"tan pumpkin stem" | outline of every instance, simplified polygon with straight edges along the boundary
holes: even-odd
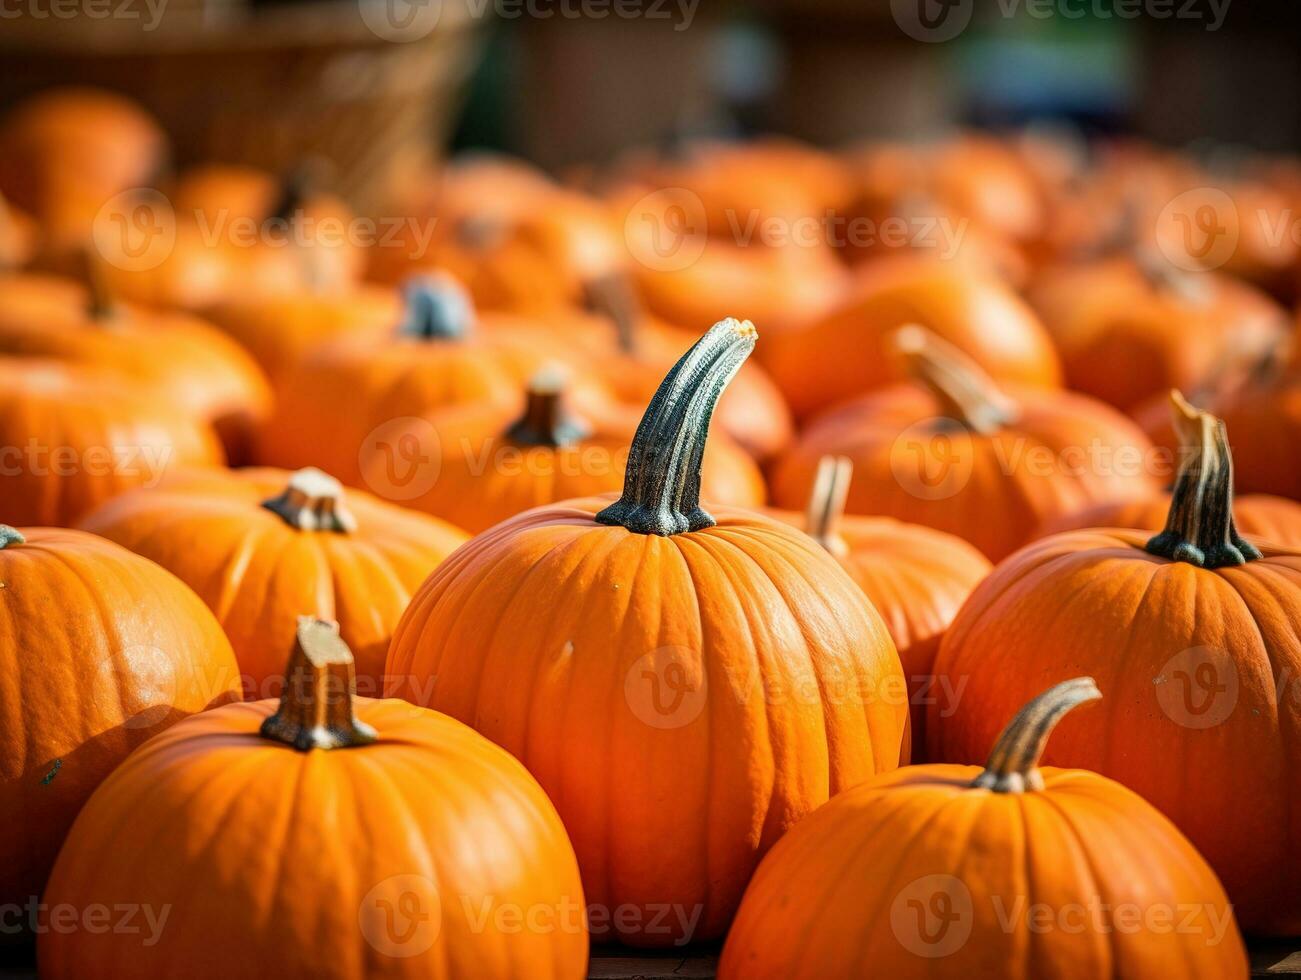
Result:
[[[24,544],[26,540],[23,534],[17,529],[8,525],[0,525],[0,551],[11,545],[20,544]]]
[[[464,339],[470,331],[475,319],[475,310],[472,300],[464,288],[449,276],[437,274],[410,279],[404,286],[405,314],[398,331],[402,335],[428,341],[452,341]]]
[[[716,323],[672,368],[652,399],[638,427],[630,452],[621,499],[595,515],[597,523],[621,526],[634,533],[667,536],[714,526],[716,520],[700,506],[700,469],[711,420],[719,397],[756,345],[757,333],[752,323],[731,318]]]
[[[1052,731],[1065,715],[1079,705],[1103,697],[1092,677],[1079,677],[1056,685],[1035,698],[1022,708],[1002,732],[992,750],[984,771],[972,781],[971,786],[1003,793],[1014,793],[1043,790],[1044,784],[1038,765]]]
[[[634,288],[627,274],[614,272],[590,281],[584,285],[586,307],[609,320],[614,324],[619,350],[625,354],[635,354],[637,325],[644,316]]]
[[[939,402],[944,415],[973,431],[984,434],[992,433],[1015,421],[1018,414],[1016,407],[998,388],[986,372],[962,351],[919,325],[910,325],[899,328],[892,336],[893,347],[901,356],[910,375],[926,387]]]
[[[356,719],[353,712],[355,694],[355,665],[353,655],[339,634],[338,624],[303,616],[298,619],[295,647],[289,661],[285,689],[276,713],[264,721],[260,729],[261,737],[282,742],[298,750],[347,748],[372,743],[378,738],[374,729]]]
[[[525,413],[506,430],[506,437],[517,444],[528,446],[562,447],[578,442],[590,433],[585,425],[565,412],[563,393],[566,379],[563,371],[549,366],[539,372],[530,383],[527,392]]]
[[[317,468],[306,468],[294,472],[282,494],[263,502],[262,506],[278,515],[293,528],[305,531],[326,531],[349,534],[357,529],[356,521],[346,505],[341,484],[337,480]]]
[[[1216,417],[1189,404],[1178,391],[1172,391],[1171,399],[1174,428],[1180,440],[1182,460],[1176,480],[1165,529],[1146,543],[1146,550],[1151,554],[1211,569],[1242,564],[1261,557],[1260,550],[1239,535],[1233,515],[1233,463],[1224,423]]]
[[[844,514],[847,494],[852,474],[853,462],[846,457],[827,455],[820,458],[806,513],[806,532],[832,555],[845,555],[848,551],[848,545],[839,533],[839,523]]]

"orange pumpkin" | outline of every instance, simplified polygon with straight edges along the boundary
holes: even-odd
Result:
[[[1145,399],[1174,387],[1186,388],[1199,382],[1229,355],[1250,357],[1273,347],[1287,331],[1284,311],[1264,294],[1236,280],[1214,274],[1181,272],[1155,253],[1141,253],[1136,256],[1121,256],[1044,272],[1028,295],[1057,344],[1069,386],[1130,412]]]
[[[1092,713],[1058,737],[1049,752],[1051,762],[1097,770],[1141,793],[1185,832],[1222,878],[1246,931],[1294,935],[1301,931],[1301,883],[1290,865],[1301,834],[1301,801],[1293,771],[1301,734],[1301,551],[1243,540],[1232,517],[1233,466],[1223,422],[1188,408],[1179,418],[1185,441],[1200,447],[1181,466],[1165,530],[1152,538],[1146,532],[1110,529],[1064,533],[1034,543],[998,567],[974,592],[944,637],[934,671],[965,682],[957,703],[932,705],[927,732],[933,759],[966,762],[987,752],[995,734],[989,713],[1003,713],[1037,687],[1086,670],[1095,672],[1111,695],[1109,711]]]
[[[0,526],[0,667],[7,695],[0,699],[0,814],[6,830],[0,837],[0,902],[25,905],[40,895],[66,832],[91,792],[133,749],[185,716],[238,698],[238,672],[229,644],[212,615],[185,585],[164,570],[116,545],[79,531]]]
[[[990,572],[991,564],[977,549],[954,535],[884,517],[845,516],[844,511],[853,465],[847,458],[827,456],[821,459],[805,513],[772,510],[773,517],[804,530],[836,559],[881,614],[896,645],[908,683],[913,745],[923,746],[926,705],[935,699],[931,667],[944,632],[971,591]],[[918,750],[913,750],[913,762],[918,761]]]
[[[700,465],[713,406],[756,341],[752,325],[729,319],[714,326],[676,365],[653,400],[633,442],[622,498],[588,498],[532,510],[473,539],[426,581],[395,632],[386,668],[400,695],[464,719],[522,760],[556,803],[577,850],[588,895],[603,928],[595,935],[640,945],[662,945],[722,935],[758,858],[798,819],[835,793],[908,758],[906,689],[895,649],[878,614],[836,562],[804,534],[754,512],[700,506]]]
[[[1083,677],[1054,686],[1029,703],[1012,719],[994,746],[986,766],[934,765],[909,767],[876,778],[837,797],[794,828],[766,857],[746,894],[719,964],[718,980],[874,976],[917,978],[997,975],[1013,980],[1065,975],[1083,980],[1119,977],[1177,976],[1207,980],[1247,976],[1247,955],[1223,887],[1191,843],[1156,809],[1125,787],[1091,771],[1037,766],[1055,724],[1075,706],[1101,696],[1091,678]],[[1112,741],[1134,750],[1133,726],[1121,726]],[[1081,719],[1070,718],[1058,740]]]
[[[172,470],[188,466],[220,465],[224,460],[219,441],[208,426],[177,410],[171,401],[155,393],[135,390],[121,377],[99,370],[39,359],[0,357],[0,492],[6,516],[21,525],[69,526],[93,507],[131,488],[155,485]]]
[[[955,347],[917,326],[901,329],[892,341],[919,383],[874,393],[816,418],[773,470],[771,492],[779,506],[800,506],[806,500],[820,459],[827,453],[851,458],[858,477],[847,493],[848,512],[889,516],[959,535],[996,562],[1030,540],[1043,520],[1095,503],[1150,494],[1157,486],[1148,470],[1150,444],[1134,424],[1110,407],[1070,392],[1020,388],[1010,397]]]
[[[157,489],[144,489],[121,495],[88,514],[79,525],[156,562],[190,585],[215,613],[234,646],[248,698],[277,696],[281,688],[284,650],[291,646],[294,617],[309,614],[338,620],[342,636],[356,652],[365,691],[373,695],[382,691],[381,674],[391,633],[416,588],[441,561],[469,537],[447,523],[382,502],[360,491],[343,492],[337,481],[316,470],[286,471],[251,469],[233,473],[181,474]]]
[[[266,380],[256,364],[242,349],[205,323],[185,314],[153,312],[113,302],[100,292],[88,291],[69,281],[51,277],[18,275],[0,278],[0,289],[8,300],[0,312],[0,353],[59,359],[111,369],[157,390],[183,411],[213,424],[234,461],[243,461],[250,452],[254,432],[271,411],[271,394]]]
[[[156,121],[136,104],[115,93],[78,86],[47,90],[20,103],[0,123],[0,192],[40,222],[46,262],[57,265],[90,240],[96,219],[105,204],[124,191],[153,184],[167,157],[166,139]]]
[[[873,262],[857,280],[851,294],[832,311],[801,327],[777,334],[762,360],[798,418],[805,418],[829,405],[900,380],[903,375],[888,355],[887,338],[903,325],[917,322],[967,354],[998,380],[1023,385],[1054,388],[1060,381],[1060,367],[1049,336],[1030,309],[1004,283],[956,264],[915,258]]]
[[[1245,493],[1275,494],[1301,500],[1301,459],[1293,451],[1281,451],[1280,447],[1295,447],[1301,444],[1301,371],[1292,368],[1280,372],[1273,377],[1251,382],[1210,401],[1211,407],[1222,417],[1232,433],[1238,489]]]
[[[401,702],[355,698],[350,653],[330,624],[303,620],[287,671],[292,682],[282,699],[226,706],[179,724],[130,757],[95,793],[69,835],[45,894],[50,909],[141,908],[138,935],[95,929],[50,929],[39,938],[41,975],[51,978],[173,974],[180,962],[193,980],[262,975],[361,978],[537,977],[546,980],[581,980],[589,954],[575,855],[552,805],[519,763],[468,728],[442,715]]]
[[[32,219],[11,205],[0,194],[0,271],[23,267],[31,261],[36,252],[38,231]]]

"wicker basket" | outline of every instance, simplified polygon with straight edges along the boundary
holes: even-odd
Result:
[[[142,26],[148,11],[144,0],[114,0],[112,7],[138,11],[140,20],[73,18],[65,21],[21,16],[0,25],[0,58],[6,66],[0,96],[7,102],[53,84],[81,83],[108,87],[133,96],[157,115],[175,142],[178,164],[205,161],[245,163],[284,173],[308,157],[321,157],[333,166],[335,188],[363,211],[382,206],[394,181],[434,161],[459,104],[458,94],[475,58],[475,31],[467,0],[422,0],[438,4],[436,22],[420,21],[404,43],[377,34],[375,18],[395,9],[374,6],[408,0],[367,0],[284,3],[249,7],[231,0],[168,0],[150,31]]]

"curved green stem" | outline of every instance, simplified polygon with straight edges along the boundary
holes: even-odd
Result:
[[[620,526],[634,533],[667,536],[714,526],[714,518],[700,507],[700,469],[711,419],[719,397],[755,346],[757,334],[752,323],[729,318],[714,325],[673,367],[654,395],[633,439],[621,498],[595,516],[598,523]]]
[[[355,693],[355,663],[351,651],[340,637],[338,624],[299,616],[294,650],[289,661],[285,689],[276,713],[264,721],[260,729],[261,737],[281,742],[299,751],[355,747],[372,743],[378,738],[374,729],[356,719],[353,712]]]
[[[1081,704],[1102,698],[1101,693],[1091,677],[1080,677],[1056,685],[1035,698],[1021,709],[1003,731],[992,750],[984,771],[972,781],[971,786],[1003,793],[1013,793],[1042,790],[1044,785],[1038,765],[1052,731],[1066,714]]]

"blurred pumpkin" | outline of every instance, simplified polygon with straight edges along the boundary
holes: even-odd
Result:
[[[1156,485],[1148,472],[1150,443],[1132,422],[1104,404],[1071,392],[1023,388],[1004,394],[972,359],[934,334],[914,325],[900,330],[891,339],[899,360],[918,382],[866,395],[814,419],[774,468],[770,490],[778,505],[797,508],[807,499],[819,462],[825,454],[844,455],[853,461],[857,477],[847,494],[849,513],[886,515],[960,536],[997,562],[1031,539],[1042,521],[1090,504],[1151,494]]]
[[[413,600],[395,634],[386,669],[402,695],[465,720],[522,760],[555,801],[577,850],[589,901],[623,942],[654,947],[722,935],[759,858],[789,827],[829,796],[907,759],[907,706],[902,671],[883,622],[843,570],[807,536],[755,512],[700,506],[700,466],[713,405],[756,341],[753,325],[729,319],[714,326],[669,373],[636,434],[621,498],[587,498],[532,510],[474,538],[435,572]],[[683,909],[683,916],[655,917],[658,908]]]
[[[219,441],[208,425],[178,410],[172,400],[156,392],[143,391],[119,375],[104,370],[33,358],[0,357],[0,490],[6,518],[20,525],[69,526],[93,507],[131,488],[156,484],[172,470],[188,466],[221,465],[224,458]]]
[[[943,634],[972,589],[987,575],[992,566],[980,552],[961,538],[927,527],[883,517],[846,516],[843,510],[852,474],[852,462],[844,457],[822,457],[805,512],[769,509],[772,517],[802,529],[825,548],[865,593],[884,620],[899,653],[908,687],[913,744],[919,748],[924,744],[925,705],[934,699],[931,667]],[[917,748],[913,750],[913,763],[920,761]]]
[[[179,474],[160,487],[122,494],[85,516],[79,526],[116,542],[166,568],[192,587],[215,614],[232,643],[243,677],[246,697],[272,697],[281,692],[284,651],[292,646],[295,617],[309,614],[338,621],[343,639],[357,652],[358,672],[371,696],[381,692],[381,673],[391,633],[414,591],[437,565],[469,537],[456,526],[379,501],[360,490],[345,493],[336,481],[317,470],[248,469],[231,473]]]
[[[1038,688],[1088,669],[1111,693],[1108,710],[1092,713],[1058,735],[1046,757],[1055,763],[1095,770],[1137,791],[1185,832],[1222,879],[1244,929],[1271,936],[1301,933],[1301,883],[1289,864],[1301,834],[1301,804],[1293,769],[1301,744],[1301,569],[1301,551],[1243,539],[1233,519],[1233,464],[1223,421],[1183,405],[1179,427],[1187,444],[1199,446],[1182,464],[1165,528],[1160,534],[1115,529],[1068,532],[1038,541],[1001,564],[974,592],[944,636],[934,673],[966,684],[959,700],[931,705],[927,733],[932,759],[961,762],[984,756],[996,736],[992,715],[1004,714]]]
[[[24,267],[31,261],[36,253],[38,241],[38,230],[34,221],[27,215],[11,205],[0,194],[0,272]]]
[[[1013,980],[1065,975],[1081,980],[1174,975],[1205,980],[1247,976],[1247,954],[1231,906],[1212,869],[1171,822],[1130,789],[1090,771],[1038,766],[1054,727],[1072,708],[1101,696],[1091,678],[1082,677],[1054,686],[1025,705],[998,737],[985,766],[933,765],[908,767],[873,779],[835,798],[796,826],[764,859],[743,901],[719,962],[719,980],[757,980],[880,975],[903,978],[995,975]],[[1136,747],[1131,725],[1111,739],[1131,750]]]
[[[953,263],[917,258],[896,258],[871,264],[856,279],[851,293],[831,311],[798,328],[776,334],[761,359],[798,418],[805,418],[829,405],[885,386],[902,378],[899,368],[887,354],[887,337],[905,324],[917,323],[959,348],[1000,382],[1054,388],[1061,380],[1060,364],[1050,338],[1030,308],[1002,282]]]
[[[92,929],[50,929],[40,937],[39,958],[44,977],[172,975],[180,962],[193,980],[255,976],[449,980],[462,977],[582,980],[589,954],[575,854],[550,802],[518,762],[457,721],[403,702],[354,697],[352,657],[332,625],[305,619],[299,626],[288,669],[292,682],[281,700],[229,705],[181,723],[133,755],[97,791],[71,831],[45,896],[59,907],[162,909],[171,913],[165,927],[133,936]],[[512,912],[527,916],[528,926],[512,927]]]
[[[238,698],[238,671],[228,642],[212,615],[183,583],[156,565],[112,543],[80,531],[0,526],[0,673],[4,678],[5,697],[0,698],[0,816],[6,829],[0,837],[0,902],[25,906],[38,900],[68,828],[94,789],[133,749],[188,715]],[[14,511],[12,496],[4,494],[4,511]]]

